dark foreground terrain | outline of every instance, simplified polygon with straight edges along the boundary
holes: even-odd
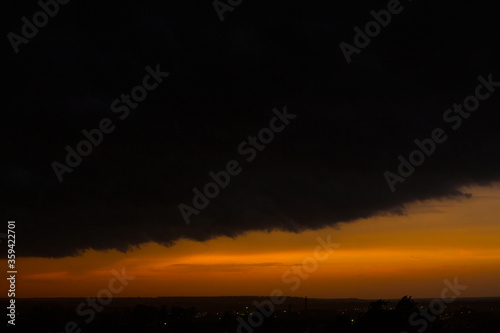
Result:
[[[7,332],[66,332],[70,333],[89,332],[243,332],[400,332],[498,332],[500,325],[500,298],[468,298],[444,301],[427,299],[413,299],[405,296],[400,300],[321,299],[308,299],[292,297],[272,301],[266,297],[176,297],[154,298],[126,298],[102,299],[103,304],[91,299],[74,298],[54,299],[17,299],[15,326],[7,325]],[[4,309],[9,304],[3,298],[1,302]]]

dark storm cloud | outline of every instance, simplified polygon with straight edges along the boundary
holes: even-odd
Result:
[[[113,6],[95,1],[74,1],[65,6],[55,19],[15,55],[6,38],[2,55],[6,69],[1,162],[2,220],[17,220],[20,254],[27,256],[67,256],[88,248],[125,250],[150,240],[169,245],[181,238],[205,240],[222,235],[234,236],[250,230],[286,230],[296,232],[386,213],[402,213],[407,203],[423,199],[465,196],[459,189],[465,185],[492,183],[500,178],[499,96],[495,93],[456,131],[449,131],[449,139],[392,194],[382,174],[387,170],[396,171],[398,155],[407,156],[415,147],[413,140],[427,138],[435,127],[445,127],[442,117],[445,110],[475,91],[478,74],[500,80],[497,13],[485,3],[441,2],[431,5],[424,1],[402,4],[408,7],[348,65],[338,46],[341,41],[352,42],[354,26],[365,26],[371,10],[386,8],[386,1],[355,1],[348,4],[245,1],[221,24],[209,1],[196,4],[148,1]],[[187,226],[176,205],[191,202],[193,187],[201,187],[210,180],[208,172],[221,170],[232,158],[242,162],[243,171]],[[66,144],[74,147],[82,139],[81,130],[95,128],[103,117],[112,118],[117,128],[60,184],[51,167],[53,160],[64,162]],[[145,67],[157,64],[172,74],[122,123],[110,109],[111,102],[141,82]],[[246,163],[236,150],[239,143],[269,124],[273,108],[284,107],[298,116],[252,163]],[[5,33],[21,28],[21,16],[31,14],[35,7],[17,5],[10,13]]]

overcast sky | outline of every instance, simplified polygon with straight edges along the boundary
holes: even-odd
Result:
[[[2,220],[16,220],[21,239],[17,248],[21,255],[51,257],[74,255],[85,249],[117,249],[123,251],[149,241],[170,245],[181,238],[205,240],[222,235],[234,236],[250,230],[297,230],[316,229],[379,214],[404,213],[405,204],[423,199],[468,196],[459,189],[465,185],[488,185],[500,179],[500,96],[486,87],[480,91],[492,93],[456,130],[442,118],[446,111],[475,93],[479,76],[500,82],[498,35],[499,14],[488,1],[476,1],[469,4],[431,5],[429,1],[400,2],[404,9],[348,64],[339,46],[342,41],[353,45],[356,25],[362,29],[373,18],[369,11],[386,9],[387,1],[352,1],[344,5],[320,0],[313,4],[302,1],[244,1],[221,21],[210,1],[187,3],[180,1],[137,1],[133,3],[74,0],[63,6],[55,17],[15,53],[7,37],[2,51],[4,87],[0,175]],[[193,188],[201,188],[211,180],[208,172],[224,170],[230,160],[236,160],[243,170],[186,225],[178,207],[181,202],[192,206]],[[447,138],[404,183],[398,183],[392,192],[383,174],[387,171],[398,173],[399,155],[406,157],[417,147],[413,140],[429,138],[435,128],[442,128]],[[82,131],[97,128],[102,118],[109,118],[115,127],[88,156],[59,182],[51,163],[65,163],[67,145],[74,148],[84,138]],[[124,120],[110,108],[113,101],[143,82],[147,66],[157,67],[170,74]],[[274,109],[282,110],[297,116],[250,162],[238,150],[239,144],[269,125]],[[30,4],[13,4],[3,25],[4,37],[11,31],[20,34],[23,16],[30,17],[41,8],[34,2]]]

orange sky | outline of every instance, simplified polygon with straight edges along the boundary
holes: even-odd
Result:
[[[281,232],[264,233],[254,232],[232,239],[223,237],[204,243],[183,240],[169,248],[152,243],[144,244],[140,249],[124,253],[114,251],[102,252],[88,251],[82,256],[57,259],[31,258],[18,258],[17,297],[58,297],[95,296],[99,290],[107,287],[113,269],[120,271],[122,267],[136,278],[116,297],[157,296],[212,296],[237,295],[268,296],[273,289],[281,289],[285,295],[331,298],[399,298],[405,295],[416,297],[438,297],[445,286],[442,280],[457,277],[459,282],[469,287],[460,295],[464,297],[487,296],[500,296],[500,220],[500,187],[477,187],[464,190],[473,194],[473,198],[460,201],[428,201],[408,206],[408,216],[377,217],[340,225],[339,229],[329,228],[296,234]],[[292,292],[293,283],[283,281],[282,275],[294,265],[300,265],[305,257],[313,256],[318,236],[326,237],[341,245],[306,278],[301,278],[299,287]],[[22,235],[16,235],[18,246],[22,246]]]

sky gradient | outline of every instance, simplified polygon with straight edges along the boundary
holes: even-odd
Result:
[[[153,243],[143,244],[141,248],[125,253],[114,250],[105,252],[87,251],[82,256],[53,259],[43,258],[19,258],[19,297],[73,297],[94,296],[98,290],[106,287],[112,275],[110,271],[126,267],[126,273],[137,276],[117,297],[202,296],[269,295],[273,289],[281,289],[286,295],[325,298],[398,298],[408,294],[417,297],[438,297],[445,286],[442,280],[457,277],[459,282],[468,286],[461,296],[468,297],[499,296],[500,258],[500,227],[497,220],[500,210],[500,187],[471,187],[464,190],[472,194],[472,198],[459,201],[450,200],[421,202],[410,205],[406,216],[385,216],[359,220],[333,228],[298,233],[276,232],[251,232],[233,239],[224,237],[205,242],[181,240],[169,248]],[[293,265],[300,265],[303,259],[313,254],[317,235],[324,237],[331,235],[331,240],[341,245],[305,279],[301,279],[300,286],[294,291],[290,290],[293,283],[285,283],[281,276]]]
[[[332,298],[362,298],[439,297],[445,281],[456,278],[468,287],[461,296],[499,296],[500,178],[500,49],[498,45],[500,14],[492,1],[401,1],[399,8],[376,34],[367,30],[397,0],[313,1],[243,1],[222,20],[211,3],[148,0],[129,2],[87,0],[69,2],[16,52],[6,37],[0,57],[6,65],[3,107],[6,111],[0,123],[0,221],[16,220],[18,297],[48,297],[93,296],[108,284],[113,269],[137,276],[117,297],[268,295],[277,287],[287,295]],[[283,275],[314,253],[320,236],[341,245],[294,291]],[[37,1],[10,3],[4,35],[23,32],[22,23],[41,9]],[[197,195],[211,186],[220,187],[187,223],[180,207],[197,207]],[[224,181],[212,179],[228,170],[230,164],[241,170]],[[347,59],[342,44],[360,48]],[[387,174],[398,180],[394,187]]]

